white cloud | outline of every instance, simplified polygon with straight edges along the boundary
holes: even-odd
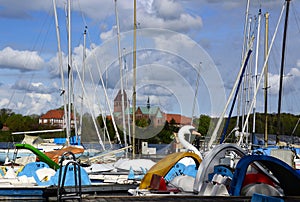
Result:
[[[5,98],[4,98],[0,100],[0,108],[6,108],[9,102],[9,99]]]
[[[54,92],[58,89],[55,89],[52,87],[45,86],[45,84],[41,82],[36,83],[32,82],[27,82],[29,81],[25,80],[20,79],[22,80],[17,80],[15,84],[12,87],[12,89],[20,90],[24,92],[38,93],[45,94]],[[57,93],[59,93],[58,90]]]
[[[156,13],[158,17],[160,17],[164,19],[175,19],[180,18],[180,16],[184,10],[181,4],[172,0],[158,0],[160,1],[155,0],[157,1],[152,1],[152,12],[150,13]]]
[[[22,51],[14,50],[9,47],[7,47],[0,51],[0,68],[13,69],[17,69],[22,71],[33,70],[37,70],[42,68],[44,63],[43,59],[34,51]]]
[[[113,37],[114,32],[112,28],[111,30],[110,30],[106,32],[101,32],[100,37],[101,40],[104,41],[109,39]]]
[[[138,18],[138,22],[142,28],[159,28],[170,29],[174,31],[181,31],[186,32],[193,29],[200,29],[202,26],[202,20],[200,16],[193,16],[186,12],[182,4],[172,0],[153,0],[149,1],[141,1],[140,6],[138,9],[137,14]]]
[[[224,76],[226,80],[235,78],[233,62],[240,63],[240,55],[233,45],[239,41],[229,37],[239,35],[239,30],[231,28],[233,26],[243,28],[244,10],[247,2],[232,0],[224,1],[208,0],[186,1],[164,0],[137,0],[137,14],[138,28],[162,28],[178,32],[183,35],[159,35],[158,31],[152,35],[155,45],[149,47],[155,50],[141,51],[142,48],[148,48],[147,33],[143,32],[138,40],[144,37],[139,43],[138,65],[147,67],[149,72],[144,72],[140,82],[147,81],[151,83],[166,81],[165,86],[172,85],[172,76],[165,71],[160,69],[159,73],[152,71],[149,65],[162,65],[165,69],[170,68],[180,75],[189,82],[195,80],[195,72],[191,66],[196,64],[202,56],[194,54],[195,47],[194,41],[206,41],[210,46],[210,52],[214,59],[218,59],[223,66],[229,73]],[[54,106],[53,100],[57,100],[55,94],[59,95],[60,75],[57,56],[48,57],[52,52],[47,52],[47,57],[52,59],[41,59],[42,54],[30,51],[19,51],[8,47],[0,51],[0,68],[25,71],[43,69],[44,76],[39,76],[39,80],[14,82],[7,79],[1,83],[14,83],[15,92],[27,92],[37,93],[39,97],[32,97],[32,103],[26,102],[28,110],[31,106],[34,110],[45,110],[45,106],[50,107]],[[78,20],[73,28],[74,38],[79,35],[76,31],[80,30],[81,16],[85,17],[89,28],[92,40],[97,38],[87,51],[89,56],[89,51],[97,48],[99,38],[103,46],[107,40],[115,40],[96,56],[103,71],[108,65],[111,69],[108,82],[109,94],[118,87],[119,77],[117,58],[117,46],[114,28],[115,24],[114,1],[87,0],[83,1],[74,0],[71,5],[75,15],[74,19]],[[25,0],[21,1],[17,0],[6,1],[0,0],[1,7],[0,16],[23,19],[28,18],[34,21],[41,12],[52,12],[52,0]],[[133,0],[118,0],[118,6],[121,34],[133,28]],[[145,91],[151,92],[150,98],[153,103],[161,103],[169,107],[170,99],[169,90],[164,90],[163,86],[144,86]],[[82,45],[73,48],[73,64],[81,71],[82,61]],[[292,86],[293,82],[286,82],[299,78],[299,69],[286,70],[293,76],[284,78],[285,87]],[[278,75],[270,75],[270,93],[277,94],[278,89]],[[97,86],[100,76],[95,61],[89,64]],[[130,51],[132,47],[132,32],[129,37],[122,40],[121,46]],[[274,7],[272,15],[276,14],[275,6],[279,8],[283,2],[269,0],[263,3],[269,7]],[[63,15],[66,1],[57,1],[59,16]],[[67,65],[67,55],[63,53],[63,66],[66,79]],[[88,99],[94,99],[93,90],[89,89],[90,93]],[[128,58],[128,68],[131,68],[132,58]],[[14,103],[9,106],[17,105],[16,95],[13,99]],[[211,99],[218,93],[211,92]],[[183,37],[184,34],[192,38],[193,42],[187,37]],[[213,52],[214,48],[218,50],[217,54]],[[178,86],[178,90],[183,90],[182,86]],[[4,104],[8,100],[1,99]],[[48,95],[53,97],[50,102]],[[204,72],[209,67],[203,67]],[[148,95],[143,95],[141,101]],[[187,58],[180,58],[183,54]],[[298,67],[300,67],[300,60],[298,60]],[[51,44],[56,46],[56,41]],[[77,80],[74,85],[79,85]],[[139,70],[138,76],[142,75]],[[23,100],[24,95],[19,97]],[[25,108],[22,104],[18,106]],[[169,54],[168,50],[173,51]],[[7,98],[11,96],[6,94]],[[160,95],[159,99],[156,95]]]
[[[283,80],[283,84],[284,92],[287,94],[296,90],[300,90],[298,89],[298,85],[296,85],[296,83],[299,79],[300,76],[300,72],[298,68],[292,68],[288,73],[284,75]],[[279,74],[273,74],[269,73],[268,75],[269,77],[269,81],[270,91],[269,89],[270,94],[278,94],[279,88],[279,78],[280,78]]]
[[[57,108],[58,104],[58,100],[54,101],[51,94],[32,93],[27,93],[26,96],[28,96],[31,100],[23,107],[25,108],[24,111],[28,112],[25,114],[40,114],[41,112],[45,112],[44,113],[50,109]],[[30,108],[28,107],[29,105],[30,107]],[[26,109],[25,107],[26,105]]]
[[[290,72],[290,75],[293,76],[299,77],[300,75],[300,70],[297,68],[292,68]],[[299,61],[298,60],[298,62],[299,62]],[[299,67],[300,69],[300,66]]]
[[[300,69],[300,59],[298,59],[296,64],[298,68],[299,67]]]

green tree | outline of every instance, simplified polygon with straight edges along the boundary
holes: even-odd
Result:
[[[149,126],[150,120],[146,118],[140,118],[142,119],[137,119],[136,122],[136,126],[144,128],[148,126]]]
[[[0,129],[2,129],[4,124],[5,124],[7,119],[12,115],[14,114],[12,110],[11,109],[3,108],[0,110]]]
[[[10,130],[16,132],[24,131],[37,130],[38,128],[38,118],[33,116],[23,116],[20,114],[13,114],[7,118],[6,123]]]
[[[209,116],[205,115],[200,115],[199,119],[198,132],[204,136],[206,136],[208,132],[210,124],[211,118]]]
[[[11,115],[11,116],[7,118],[6,123],[8,127],[9,127],[11,131],[18,132],[23,131],[24,127],[24,125],[23,116],[20,114],[15,114]]]
[[[172,142],[174,138],[173,133],[176,132],[177,128],[172,124],[171,124],[166,121],[162,130],[155,136],[147,140],[149,142],[147,143],[156,144],[160,143],[167,144],[168,144]],[[172,122],[171,120],[170,122]]]

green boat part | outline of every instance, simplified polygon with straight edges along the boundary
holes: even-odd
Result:
[[[31,151],[38,157],[40,161],[44,162],[49,165],[49,167],[55,170],[59,169],[60,167],[60,166],[46,155],[42,152],[33,146],[29,144],[21,144],[17,143],[16,145],[15,143],[15,147],[18,149],[26,149]]]

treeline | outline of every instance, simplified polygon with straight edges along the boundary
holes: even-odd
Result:
[[[300,127],[298,127],[300,115],[295,115],[288,113],[282,113],[280,116],[280,124],[278,124],[278,114],[267,114],[267,130],[268,134],[291,135],[300,136]],[[198,121],[198,131],[202,134],[206,135],[208,132],[208,125],[216,123],[216,120],[212,119],[206,115],[201,115]],[[255,120],[255,133],[259,134],[263,134],[265,130],[265,125],[266,116],[262,113],[256,113]],[[239,122],[237,125],[237,117],[230,117],[228,128],[226,134],[227,135],[238,125],[240,132],[242,129],[242,121],[246,119],[246,117],[239,117]],[[253,129],[253,115],[250,114],[248,124],[248,132],[252,133]],[[223,122],[224,127],[229,118],[225,118]]]
[[[23,116],[23,115],[14,113],[11,109],[0,109],[0,142],[17,142],[22,140],[24,136],[20,135],[11,136],[11,132],[29,131],[33,131],[55,129],[55,127],[50,125],[45,125],[39,124],[39,115],[35,115]],[[277,114],[268,114],[268,133],[273,134],[288,135],[300,136],[300,128],[296,126],[300,116],[286,113],[281,114],[280,128],[278,130],[277,118]],[[165,122],[164,126],[159,130],[157,132],[155,136],[151,136],[146,140],[150,143],[170,143],[174,138],[174,132],[178,132],[179,127],[173,119],[169,122]],[[206,115],[199,115],[201,116],[193,120],[198,132],[205,136],[213,131],[212,130],[215,126],[217,119]],[[116,142],[116,132],[113,126],[111,119],[104,119],[101,116],[97,116],[97,123],[101,133],[104,134],[105,125],[111,141]],[[92,137],[95,132],[92,119],[87,114],[83,118],[83,122],[85,126],[82,132],[86,137]],[[264,133],[265,127],[265,115],[261,113],[257,113],[255,122],[256,124],[256,133]],[[237,117],[231,117],[226,134],[228,135],[237,124]],[[65,136],[64,132],[41,134],[41,138],[63,137]],[[140,120],[136,124],[137,126],[146,128],[149,123],[147,120]],[[250,115],[249,122],[248,131],[252,132],[253,115]],[[117,129],[123,141],[123,134],[122,129],[118,127]],[[241,131],[243,117],[239,117],[239,127]],[[228,118],[225,118],[222,126],[223,128]],[[234,138],[234,134],[232,134],[232,138]],[[106,123],[104,125],[103,119]],[[73,129],[72,134],[75,133]]]
[[[56,129],[58,128],[51,125],[45,125],[39,124],[39,119],[40,115],[35,115],[37,114],[23,116],[22,114],[18,114],[14,112],[10,109],[3,108],[1,109],[0,110],[0,142],[19,142],[24,139],[24,135],[12,135],[12,132],[32,131],[47,130]],[[53,133],[49,134],[49,133],[39,135],[43,138],[49,138],[49,136],[54,137],[63,137],[66,135],[62,132],[56,132],[58,133]]]

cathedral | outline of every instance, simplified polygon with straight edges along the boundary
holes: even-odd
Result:
[[[165,113],[161,111],[159,107],[157,106],[152,106],[151,107],[149,97],[146,106],[137,106],[136,109],[135,113],[136,117],[136,120],[145,119],[149,119],[154,126],[161,126],[165,124],[166,118]],[[120,90],[119,90],[114,100],[114,116],[117,122],[122,120],[122,91]],[[127,95],[125,91],[123,91],[124,109],[125,117],[129,115],[132,120],[133,109],[130,105]]]
[[[153,125],[155,127],[164,125],[166,121],[171,122],[171,120],[179,127],[184,125],[188,125],[191,124],[191,118],[177,114],[169,114],[162,111],[161,110],[158,106],[151,106],[150,104],[150,100],[149,97],[145,106],[138,106],[137,105],[135,114],[136,116],[136,120],[145,119],[149,119]],[[116,120],[120,123],[121,123],[122,119],[122,91],[120,90],[119,90],[114,100],[114,116]],[[124,104],[124,109],[125,117],[129,116],[132,121],[132,119],[133,110],[128,99],[128,97],[125,91],[123,91]]]

